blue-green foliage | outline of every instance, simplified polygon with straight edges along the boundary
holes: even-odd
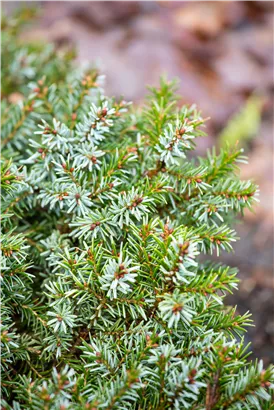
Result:
[[[204,120],[194,106],[177,106],[174,83],[162,79],[159,88],[151,90],[145,106],[137,110],[124,101],[106,97],[102,88],[102,79],[94,69],[81,72],[68,63],[61,80],[55,73],[56,67],[50,61],[39,79],[41,68],[36,59],[46,60],[48,48],[39,53],[28,49],[26,63],[29,70],[22,71],[18,88],[24,98],[19,105],[4,102],[2,149],[2,240],[1,244],[2,260],[2,407],[10,410],[109,409],[186,409],[205,410],[271,409],[272,367],[262,370],[262,363],[249,363],[242,334],[251,321],[248,313],[242,316],[224,305],[225,294],[237,289],[237,269],[205,261],[205,255],[230,251],[237,238],[230,222],[246,208],[251,208],[259,191],[253,182],[239,180],[237,163],[246,161],[241,149],[228,147],[217,153],[212,149],[205,158],[195,158],[195,145],[204,134]],[[18,63],[13,28],[6,23],[3,49],[14,62],[10,75],[14,75]],[[27,51],[17,44],[20,55]],[[7,80],[7,91],[13,82]]]

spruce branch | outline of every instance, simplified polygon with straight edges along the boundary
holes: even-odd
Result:
[[[203,158],[195,157],[195,146],[204,133],[205,120],[195,106],[180,105],[175,83],[162,78],[159,87],[152,87],[145,104],[137,109],[122,99],[107,98],[103,89],[103,78],[94,67],[82,69],[74,65],[72,52],[57,52],[52,45],[19,44],[17,37],[27,16],[23,14],[13,19],[4,19],[2,52],[7,62],[3,70],[4,75],[1,177],[1,215],[2,227],[1,250],[1,294],[2,399],[1,406],[9,410],[114,409],[270,410],[272,404],[274,371],[272,365],[263,371],[263,364],[249,361],[249,348],[243,334],[252,323],[249,313],[239,315],[236,308],[225,306],[226,296],[238,287],[237,269],[210,261],[210,255],[233,251],[238,236],[231,222],[247,208],[253,209],[259,190],[254,182],[241,180],[238,164],[247,161],[241,148],[225,146],[218,153],[214,148]],[[20,93],[21,103],[13,105],[6,97],[15,92]]]

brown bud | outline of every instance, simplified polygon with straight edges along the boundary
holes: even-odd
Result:
[[[178,304],[174,305],[174,307],[172,308],[172,312],[176,314],[177,314],[184,308],[179,304]]]
[[[197,375],[197,370],[196,369],[192,369],[189,374],[191,377],[195,377],[196,373]]]

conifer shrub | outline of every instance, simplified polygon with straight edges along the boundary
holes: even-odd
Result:
[[[237,269],[212,261],[211,255],[231,251],[237,237],[232,225],[237,215],[253,205],[259,188],[252,182],[240,180],[237,164],[247,160],[240,148],[234,147],[209,151],[206,157],[195,156],[195,146],[204,135],[204,120],[195,106],[180,105],[175,83],[162,79],[158,88],[151,88],[145,104],[139,108],[106,96],[102,88],[102,78],[95,69],[80,70],[67,55],[60,56],[51,46],[23,45],[17,40],[22,18],[4,22],[2,44],[4,71],[3,77],[1,186],[2,190],[2,275],[2,320],[1,325],[2,409],[60,410],[67,409],[152,409],[233,410],[272,409],[273,368],[263,369],[262,363],[248,361],[249,349],[242,334],[251,323],[250,314],[238,315],[235,308],[224,305],[225,296],[238,288]],[[23,99],[17,104],[9,103],[8,95],[18,91]]]

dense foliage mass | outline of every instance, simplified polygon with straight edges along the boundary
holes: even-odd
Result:
[[[195,143],[203,136],[204,121],[195,106],[179,106],[174,83],[162,80],[159,88],[152,88],[144,106],[140,109],[130,107],[125,101],[106,97],[102,88],[102,79],[94,68],[82,71],[75,67],[67,52],[60,55],[50,46],[19,43],[20,18],[4,22],[2,45],[3,77],[1,186],[2,190],[2,327],[1,334],[2,356],[2,409],[91,409],[203,409],[210,410],[271,409],[272,367],[263,371],[262,364],[247,361],[247,348],[242,337],[245,327],[250,324],[249,314],[241,316],[223,304],[225,295],[237,288],[237,269],[210,262],[210,254],[231,250],[237,236],[231,225],[236,215],[251,207],[256,198],[257,186],[238,177],[237,163],[247,160],[238,147],[210,151],[204,159],[194,156]],[[19,104],[10,103],[10,96],[19,93]]]

